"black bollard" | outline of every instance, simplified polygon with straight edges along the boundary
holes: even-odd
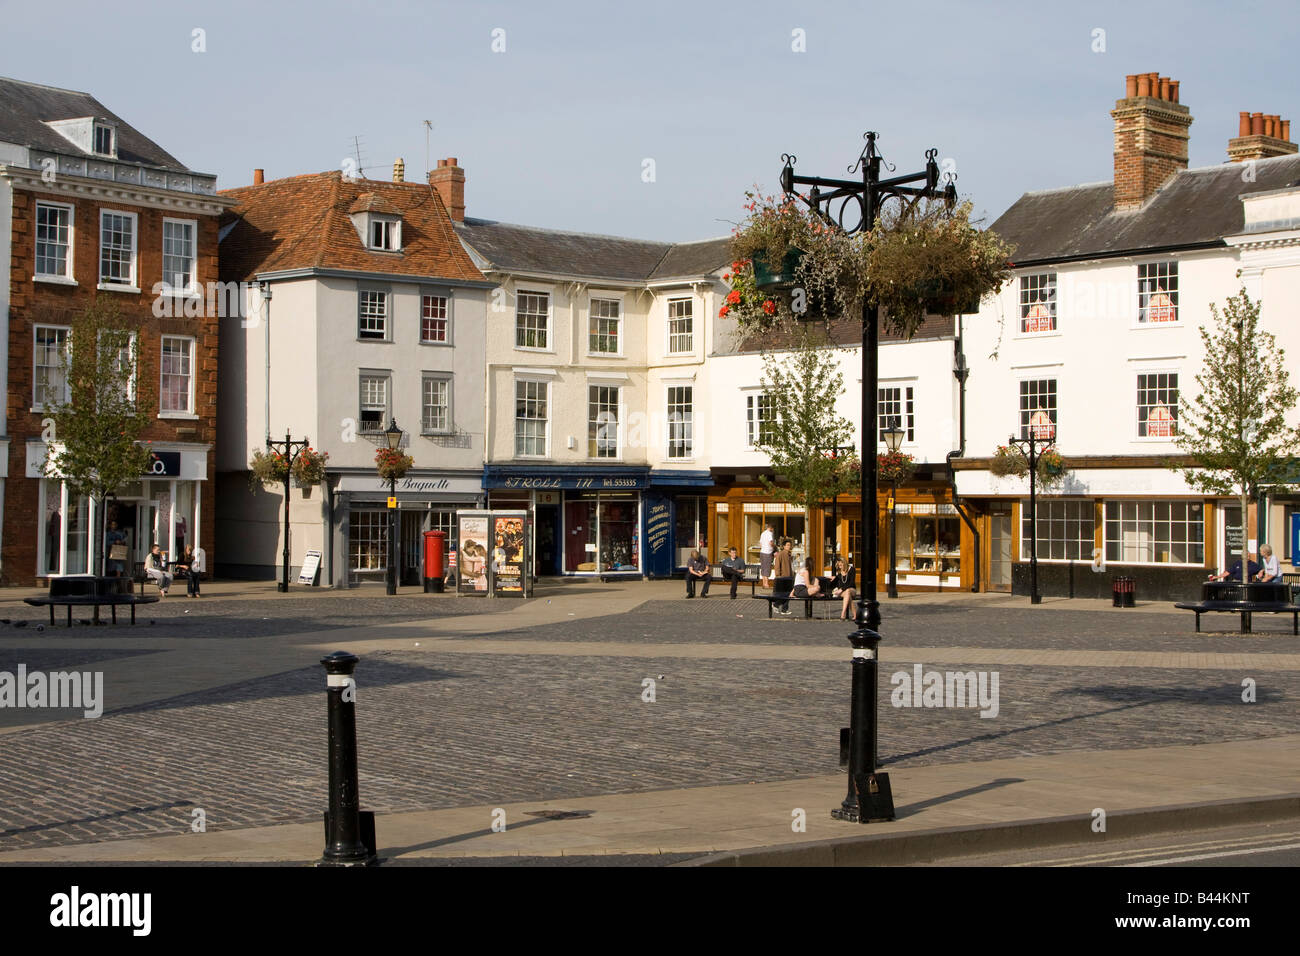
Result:
[[[877,659],[880,634],[864,627],[848,636],[853,648],[851,693],[852,704],[848,762],[849,792],[841,807],[831,812],[832,818],[849,822],[869,823],[894,820],[895,813],[888,773],[877,773],[878,671]]]
[[[375,864],[377,855],[363,840],[358,784],[355,712],[355,693],[345,695],[345,691],[356,686],[351,676],[360,658],[344,651],[337,651],[320,659],[327,672],[329,775],[329,809],[326,815],[326,844],[319,866],[361,866]]]

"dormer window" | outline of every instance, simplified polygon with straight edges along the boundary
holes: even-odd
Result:
[[[115,132],[113,127],[95,122],[93,133],[93,152],[98,155],[110,157],[115,157]]]
[[[369,227],[370,247],[377,250],[386,251],[399,251],[401,247],[401,219],[382,218],[371,215]]]

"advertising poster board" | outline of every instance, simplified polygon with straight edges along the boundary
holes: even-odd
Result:
[[[457,511],[457,550],[458,554],[457,571],[457,593],[476,593],[485,596],[489,593],[489,539],[490,516],[487,511]]]
[[[525,597],[528,584],[527,577],[527,544],[528,538],[527,513],[523,511],[511,512],[493,511],[492,516],[492,543],[491,562],[493,586],[493,593],[498,596]]]
[[[306,554],[298,580],[299,584],[314,586],[316,577],[319,570],[322,553],[317,550],[309,550]]]

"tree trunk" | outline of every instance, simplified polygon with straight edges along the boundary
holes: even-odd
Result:
[[[1248,496],[1246,488],[1243,484],[1241,494],[1242,539],[1241,552],[1241,580],[1243,584],[1249,583],[1248,560],[1249,553],[1248,526]]]

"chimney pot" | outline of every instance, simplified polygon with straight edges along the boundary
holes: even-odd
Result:
[[[1126,76],[1125,94],[1126,98],[1131,98],[1137,95],[1137,88],[1138,78],[1136,74],[1131,74]]]
[[[1264,126],[1263,115],[1261,112],[1255,112],[1251,114],[1251,135],[1262,135]]]
[[[1163,100],[1170,100],[1170,80],[1166,77],[1161,77],[1159,80],[1159,98]]]
[[[454,167],[458,166],[458,159],[455,157],[449,157],[446,161],[448,166]]]
[[[1150,74],[1142,74],[1137,77],[1137,96],[1151,96],[1150,81]]]
[[[393,182],[404,182],[404,173],[405,169],[404,158],[398,157],[394,163],[393,176]]]
[[[1250,135],[1251,123],[1249,112],[1239,112],[1239,136],[1246,136]]]
[[[264,183],[264,170],[261,168],[255,168],[253,172],[253,185],[260,185]]]
[[[1180,81],[1172,80],[1170,82],[1170,99],[1175,103],[1179,103],[1179,91]]]
[[[1281,124],[1282,130],[1280,139],[1290,142],[1290,120],[1283,120]]]

